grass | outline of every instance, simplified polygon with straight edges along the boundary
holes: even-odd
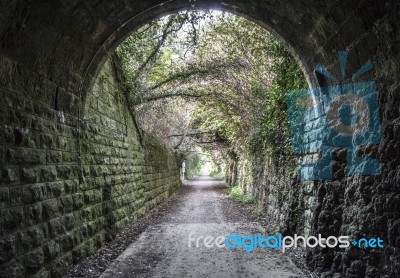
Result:
[[[255,207],[253,209],[253,213],[257,216],[259,217],[263,215],[264,212],[261,206],[259,205],[255,205]]]
[[[228,189],[228,196],[235,201],[242,203],[249,204],[253,204],[254,202],[254,198],[249,194],[245,194],[243,188],[242,188],[239,186],[235,186]]]
[[[210,176],[211,176],[217,179],[224,180],[225,178],[225,174],[223,172],[219,172],[215,170],[212,170],[210,174]]]

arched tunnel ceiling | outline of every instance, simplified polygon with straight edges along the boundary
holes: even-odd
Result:
[[[124,38],[137,28],[148,21],[168,13],[189,8],[208,8],[221,9],[251,18],[283,39],[299,59],[308,76],[312,76],[312,70],[316,63],[331,61],[337,50],[358,47],[358,42],[366,40],[375,40],[372,30],[373,26],[390,11],[391,6],[383,1],[338,1],[334,0],[326,1],[313,0],[297,1],[251,0],[247,1],[227,0],[222,1],[208,0],[169,0],[134,1],[130,0],[104,1],[78,1],[18,1],[2,3],[0,28],[1,36],[1,51],[5,56],[21,65],[42,75],[71,91],[84,79],[89,80],[99,69],[107,56]],[[375,47],[365,49],[358,49],[357,54],[360,59],[370,59]]]

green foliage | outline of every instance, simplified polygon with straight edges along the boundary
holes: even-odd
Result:
[[[305,78],[296,61],[282,43],[261,27],[247,19],[220,12],[199,12],[192,11],[176,13],[154,21],[134,32],[116,51],[122,62],[122,67],[127,85],[130,89],[130,97],[142,128],[155,134],[173,148],[192,150],[197,146],[210,150],[218,149],[224,152],[231,147],[245,149],[256,156],[264,156],[268,153],[276,161],[290,160],[290,135],[285,94],[289,90],[295,90],[306,86]],[[192,175],[198,174],[201,168],[201,163],[186,153],[183,157],[191,159]]]
[[[185,159],[186,163],[186,167],[185,178],[187,179],[191,179],[195,176],[197,176],[201,174],[202,166],[203,166],[203,162],[200,155],[198,153],[194,152],[187,154]]]
[[[258,204],[254,206],[253,211],[254,215],[258,216],[262,216],[264,213],[264,211],[262,205]]]
[[[228,196],[235,201],[247,204],[251,204],[254,203],[254,198],[249,194],[245,194],[243,188],[239,186],[235,186],[228,189]]]
[[[251,135],[248,140],[249,150],[256,155],[260,153],[260,146],[263,146],[273,158],[288,159],[291,153],[290,148],[290,135],[286,96],[286,92],[293,90],[304,88],[306,84],[304,76],[297,62],[285,48],[282,44],[275,42],[270,50],[270,55],[274,57],[272,67],[271,67],[275,75],[270,89],[265,92],[267,100],[264,104],[256,109],[257,118],[255,118],[254,124],[257,128]]]
[[[218,171],[220,170],[215,168],[210,172],[210,176],[215,178],[218,179],[223,180],[225,177],[225,173],[224,173],[220,171]]]

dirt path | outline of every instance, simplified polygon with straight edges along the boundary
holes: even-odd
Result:
[[[252,222],[239,206],[229,200],[223,192],[223,183],[208,177],[200,177],[184,186],[167,205],[167,209],[152,223],[148,223],[146,230],[121,254],[114,261],[100,277],[104,278],[113,277],[263,277],[303,277],[302,273],[287,256],[276,250],[258,248],[247,254],[244,249],[232,249],[225,247],[215,247],[208,248],[201,244],[196,248],[196,239],[200,236],[224,237],[235,234],[244,235],[266,234],[258,222]],[[189,249],[189,234],[194,239]]]

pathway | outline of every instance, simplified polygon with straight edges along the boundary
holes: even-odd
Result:
[[[216,247],[208,248],[201,244],[196,248],[196,239],[201,236],[225,237],[233,234],[246,235],[265,234],[259,223],[246,221],[246,215],[234,213],[235,208],[228,210],[223,206],[227,198],[223,191],[223,183],[208,177],[203,176],[187,183],[185,193],[176,199],[178,203],[172,211],[166,213],[161,223],[151,226],[114,261],[111,266],[99,277],[103,278],[116,277],[248,277],[303,277],[300,270],[294,265],[292,261],[278,250],[266,249],[256,249],[247,254],[244,249],[232,249],[225,247],[220,248]],[[193,239],[189,249],[189,234]]]

